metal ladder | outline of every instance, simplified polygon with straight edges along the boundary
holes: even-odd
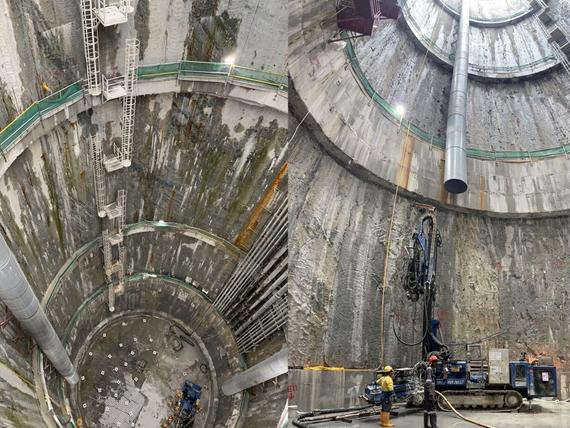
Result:
[[[108,217],[111,222],[110,227],[103,230],[102,234],[105,276],[108,284],[108,303],[110,312],[114,312],[115,298],[115,293],[113,283],[114,276],[116,276],[119,287],[124,286],[125,274],[125,252],[123,242],[123,231],[125,223],[126,201],[126,193],[124,189],[120,189],[118,193],[116,202],[105,207]],[[112,246],[117,246],[118,255],[117,259],[113,259]],[[111,234],[110,230],[114,231]]]
[[[112,313],[115,308],[115,295],[113,280],[116,275],[120,287],[124,286],[125,274],[125,249],[123,243],[123,231],[125,223],[126,201],[126,193],[123,189],[118,191],[117,201],[107,205],[105,178],[105,171],[109,173],[131,165],[134,126],[136,74],[140,44],[137,39],[128,39],[126,44],[123,106],[121,147],[114,146],[113,155],[107,156],[103,153],[99,134],[89,137],[90,151],[94,174],[96,204],[98,217],[107,217],[102,232],[103,262],[108,289],[109,309]],[[109,26],[127,22],[127,15],[134,11],[133,0],[80,0],[85,58],[86,62],[88,94],[98,97],[102,92],[102,86],[99,59],[98,25]],[[110,99],[118,97],[117,91],[111,92],[111,79],[105,79],[106,98]],[[117,246],[118,258],[113,260],[113,246]]]
[[[81,0],[81,9],[84,47],[87,75],[87,82],[89,94],[93,96],[97,96],[101,94],[100,72],[99,65],[98,27],[98,21],[93,4],[93,0]]]
[[[132,161],[134,124],[136,104],[136,96],[135,91],[137,79],[137,69],[140,46],[139,40],[135,39],[127,39],[125,53],[125,66],[124,81],[125,95],[123,99],[123,109],[121,125],[122,127],[121,153],[121,159],[123,167],[129,167]]]
[[[534,19],[537,25],[550,42],[553,52],[555,56],[559,61],[568,75],[570,76],[570,62],[567,55],[563,52],[560,45],[554,40],[550,41],[551,37],[551,33],[554,28],[557,27],[565,34],[568,39],[569,35],[565,28],[560,28],[557,24],[551,23],[550,28],[547,28],[538,15],[534,15]],[[543,12],[546,11],[548,6],[543,9]]]
[[[104,208],[106,204],[106,195],[105,176],[103,167],[101,143],[98,134],[89,137],[90,142],[92,163],[94,170],[94,176],[97,212],[99,217],[102,218],[106,216],[106,212]]]

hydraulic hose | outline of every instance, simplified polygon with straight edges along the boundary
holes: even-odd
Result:
[[[400,338],[396,331],[394,322],[392,322],[393,332],[395,336],[398,341],[399,342],[406,346],[416,346],[422,344],[425,339],[427,337],[429,330],[429,328],[426,324],[426,327],[422,337],[418,342],[414,343],[405,342],[404,340]],[[427,313],[427,308],[426,311]]]
[[[475,425],[480,426],[486,428],[495,428],[491,425],[476,421],[472,419],[468,418],[460,413],[455,409],[444,395],[438,391],[434,391],[442,398],[443,398],[446,403],[449,407],[457,416],[466,421]]]

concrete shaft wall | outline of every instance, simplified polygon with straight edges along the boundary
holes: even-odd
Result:
[[[325,365],[352,368],[375,368],[380,362],[380,336],[385,335],[385,362],[405,367],[420,358],[420,349],[407,347],[398,343],[392,331],[392,323],[403,340],[414,342],[421,338],[421,306],[408,302],[402,287],[406,266],[405,249],[421,215],[413,206],[414,200],[399,196],[396,205],[389,257],[386,261],[386,243],[395,193],[357,178],[336,162],[301,128],[298,132],[296,146],[291,159],[291,256],[289,294],[291,311],[289,324],[290,366]],[[565,285],[570,273],[566,257],[570,248],[570,218],[533,219],[500,219],[443,210],[436,215],[444,244],[439,252],[437,314],[440,320],[446,341],[452,343],[472,341],[500,332],[500,336],[485,342],[487,349],[494,346],[510,348],[512,359],[523,350],[535,355],[543,351],[553,356],[562,376],[567,376],[569,369],[566,360],[570,347],[568,331],[568,292]],[[385,263],[389,263],[384,314],[385,332],[380,332],[381,290]],[[461,356],[465,348],[455,347],[456,355]],[[567,391],[567,381],[563,381],[562,390]]]
[[[177,222],[201,230],[202,240],[196,238],[196,232],[185,230],[168,234],[168,228],[158,227],[162,233],[149,240],[144,226],[126,239],[128,272],[166,273],[195,284],[215,296],[237,263],[242,251],[231,244],[251,223],[250,215],[286,160],[285,135],[286,114],[273,109],[206,95],[171,94],[143,97],[138,100],[134,162],[130,170],[107,175],[108,202],[112,202],[118,189],[127,188],[127,224],[148,220]],[[99,131],[106,149],[120,135],[116,118],[120,116],[120,102],[111,102],[79,115],[78,119],[65,122],[31,144],[10,166],[2,178],[1,219],[2,229],[40,299],[54,281],[56,274],[81,246],[101,235],[96,215],[92,173],[88,154],[87,133]],[[105,283],[99,244],[94,243],[80,262],[65,273],[61,288],[48,305],[47,311],[58,332],[62,335],[74,311],[91,292]],[[262,226],[268,214],[263,211],[254,224]],[[277,409],[274,416],[270,411],[266,416],[277,420],[282,409]],[[26,343],[20,340],[16,345],[24,355]],[[251,239],[244,241],[246,250]],[[168,309],[176,311],[175,303]],[[263,402],[264,393],[257,398]]]
[[[489,159],[468,157],[468,191],[459,196],[452,196],[444,190],[442,180],[444,161],[443,151],[404,129],[398,132],[398,120],[388,114],[362,89],[340,43],[325,43],[335,34],[334,5],[318,0],[307,3],[293,1],[290,5],[289,71],[295,91],[290,95],[292,109],[300,120],[309,111],[305,123],[329,153],[360,177],[394,189],[397,185],[405,195],[429,199],[435,204],[465,210],[474,210],[508,216],[526,214],[565,213],[570,207],[570,182],[566,173],[568,160],[563,151],[553,157],[537,159],[521,154],[518,162],[494,161],[491,153]],[[501,141],[520,145],[527,144],[527,137],[551,143],[567,133],[560,126],[568,113],[567,99],[563,98],[549,110],[551,117],[534,113],[535,102],[530,95],[541,101],[542,92],[566,94],[567,81],[553,72],[543,78],[552,82],[537,84],[537,89],[530,89],[536,81],[515,84],[509,88],[508,84],[470,83],[470,88],[484,88],[480,95],[474,96],[474,101],[486,99],[471,114],[476,117],[468,122],[471,141],[483,141],[491,135],[494,142]],[[391,58],[399,58],[399,54],[390,55],[390,46],[398,45],[400,38],[410,38],[404,31],[393,27],[393,40],[387,40],[387,55],[377,54],[388,62],[377,71],[382,75],[407,76],[401,80],[386,78],[384,86],[398,87],[397,94],[405,94],[407,114],[420,117],[422,121],[434,123],[440,129],[445,115],[445,102],[436,103],[437,99],[446,100],[447,95],[429,91],[433,86],[443,92],[449,78],[448,72],[427,60],[419,86],[413,76],[419,72],[425,52],[418,50],[410,55],[417,61],[412,64],[403,58],[403,73]],[[503,121],[503,112],[512,110],[522,113],[507,113],[511,120]],[[401,45],[412,49],[413,43],[409,40]],[[545,123],[545,126],[529,126],[531,122]],[[415,51],[406,49],[406,57]],[[527,131],[536,136],[522,134]]]
[[[108,77],[123,73],[125,39],[135,37],[141,40],[141,64],[152,64],[182,60],[220,61],[227,55],[234,55],[236,64],[280,72],[285,71],[286,33],[286,4],[276,0],[255,4],[245,0],[195,0],[175,0],[164,3],[146,0],[134,0],[135,10],[129,17],[129,22],[115,27],[99,28],[101,71]],[[46,82],[53,91],[86,76],[79,2],[74,0],[19,1],[0,0],[0,36],[0,101],[0,128],[5,125],[32,102],[46,96],[41,83]]]
[[[8,428],[16,428],[26,426],[35,426],[39,427],[43,425],[33,383],[32,369],[28,361],[23,357],[13,348],[11,343],[4,338],[0,336],[0,426]]]
[[[486,82],[470,79],[468,87],[468,147],[489,150],[533,150],[560,146],[565,143],[570,135],[570,102],[566,95],[570,89],[570,81],[564,70],[557,70],[535,79],[517,82],[500,83]],[[435,137],[445,138],[448,101],[452,70],[444,67],[436,62],[414,43],[414,38],[405,29],[403,24],[395,21],[383,21],[375,34],[371,38],[358,39],[354,42],[357,57],[361,67],[374,89],[392,105],[400,104],[406,107],[405,118]],[[470,39],[470,63],[489,48],[488,40],[479,38],[471,30]],[[512,44],[519,45],[533,32],[521,30],[518,36],[511,33],[510,26],[502,30],[508,33]],[[501,43],[499,38],[496,44],[512,52],[511,44]],[[455,41],[455,37],[444,29],[443,34],[449,36],[450,41]],[[498,32],[497,28],[481,29],[487,32]],[[515,60],[507,61],[507,65],[517,65]],[[497,60],[490,58],[490,64],[497,64]],[[435,33],[439,35],[440,26]]]
[[[127,223],[149,220],[173,221],[201,228],[230,241],[234,241],[248,221],[250,212],[279,170],[284,159],[283,153],[286,116],[282,113],[204,95],[162,95],[155,97],[145,97],[139,100],[133,166],[127,172],[121,171],[107,176],[108,201],[112,203],[119,188],[127,188]],[[67,122],[29,147],[11,166],[0,181],[2,224],[11,246],[40,297],[60,267],[82,245],[101,234],[96,217],[92,172],[88,155],[87,133],[98,129],[107,148],[118,135],[118,124],[113,121],[121,114],[118,100],[94,109],[91,116],[83,113],[77,122]]]
[[[245,251],[269,214],[262,209],[253,222],[250,215],[286,161],[286,114],[255,100],[255,90],[242,89],[242,100],[223,98],[217,85],[205,85],[205,93],[168,94],[138,97],[133,164],[130,169],[106,175],[108,202],[115,201],[117,189],[127,189],[127,224],[156,219],[198,228],[206,238],[196,239],[196,233],[188,230],[152,234],[137,231],[127,238],[127,272],[165,273],[216,295],[243,253],[231,244],[239,235]],[[59,284],[56,274],[74,255],[81,253],[78,263],[62,273],[61,287],[46,309],[59,334],[64,334],[76,307],[104,282],[102,256],[96,243],[84,252],[79,249],[102,234],[96,214],[92,170],[86,136],[98,131],[106,154],[120,137],[121,102],[117,100],[91,109],[84,103],[84,113],[62,112],[66,118],[53,129],[34,133],[23,151],[0,176],[0,227],[40,300],[51,285]],[[124,41],[134,36],[141,40],[141,65],[187,60],[220,61],[231,54],[237,64],[279,73],[285,71],[286,4],[274,0],[254,5],[246,1],[188,1],[154,2],[139,0],[127,24],[99,30],[101,70],[108,77],[123,73]],[[0,127],[4,126],[32,102],[47,95],[41,87],[45,81],[53,91],[85,76],[79,2],[68,0],[34,2],[2,0],[0,23]],[[28,342],[14,321],[2,328],[5,338],[20,353],[22,361],[29,361]],[[8,385],[4,391],[13,397],[11,408],[36,407],[34,400],[27,401]],[[41,426],[32,419],[39,416],[34,409],[29,426]],[[164,310],[182,310],[171,301]],[[192,84],[179,84],[180,90],[188,92]],[[280,410],[263,416],[278,419]],[[262,403],[266,394],[260,393],[257,399]]]

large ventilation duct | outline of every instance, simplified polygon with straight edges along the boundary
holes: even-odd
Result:
[[[222,390],[225,395],[232,395],[261,383],[275,378],[288,372],[288,349],[284,348],[270,357],[248,369],[243,372],[236,375],[222,385]]]
[[[76,384],[79,380],[77,373],[70,360],[67,353],[48,319],[18,263],[3,237],[0,234],[0,298],[5,304],[22,326],[35,340],[56,370],[71,384]]]
[[[461,13],[451,88],[449,103],[446,136],[446,152],[444,185],[448,192],[457,194],[467,191],[467,177],[466,134],[466,110],[468,75],[469,45],[469,27],[470,5],[469,0],[462,0]]]

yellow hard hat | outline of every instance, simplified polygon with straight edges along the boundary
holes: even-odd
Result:
[[[384,373],[388,373],[393,371],[393,368],[390,366],[388,365],[384,367],[383,371]]]

